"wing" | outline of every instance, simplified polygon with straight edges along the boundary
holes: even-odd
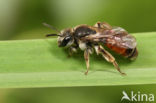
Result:
[[[131,49],[135,48],[137,44],[136,41],[135,37],[132,37],[134,36],[128,34],[128,33],[124,31],[120,31],[116,29],[117,31],[114,32],[114,31],[110,34],[102,33],[98,33],[95,35],[90,35],[83,38],[83,40],[95,43],[110,44],[108,45],[115,46],[121,48]]]
[[[120,48],[133,49],[136,47],[137,43],[136,44],[136,39],[131,35],[127,34],[129,35],[124,35],[116,34],[118,35],[113,35],[115,36],[111,37],[106,38],[106,43],[111,44],[109,45],[115,46]]]

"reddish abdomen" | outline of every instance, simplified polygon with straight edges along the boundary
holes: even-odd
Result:
[[[118,47],[110,44],[106,44],[107,47],[118,54],[119,54],[126,57],[129,55],[126,51],[127,51],[127,49]]]

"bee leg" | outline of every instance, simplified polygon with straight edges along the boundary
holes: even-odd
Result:
[[[86,70],[85,75],[87,75],[89,70],[89,50],[87,48],[84,52],[84,58],[86,63],[87,71]]]
[[[112,63],[117,70],[123,75],[127,75],[121,71],[114,57],[100,45],[98,48],[98,50],[101,54],[108,62]]]
[[[112,29],[112,26],[105,22],[98,22],[93,26],[95,27],[107,29]]]
[[[99,47],[100,46],[96,45],[94,47],[97,55],[99,55],[100,54]]]
[[[72,46],[72,47],[69,48],[69,53],[68,57],[72,56],[72,54],[77,52],[77,48]]]

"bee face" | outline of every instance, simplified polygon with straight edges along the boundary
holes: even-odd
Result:
[[[60,32],[62,33],[58,34],[60,35],[58,38],[58,46],[61,47],[71,46],[74,42],[74,40],[72,36],[72,30],[70,29],[66,29]]]

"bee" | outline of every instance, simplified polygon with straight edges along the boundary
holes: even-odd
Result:
[[[58,46],[61,47],[68,47],[69,49],[69,54],[71,55],[76,52],[79,49],[83,51],[84,51],[84,58],[86,63],[86,67],[87,69],[85,73],[85,75],[87,75],[89,71],[89,57],[93,52],[94,50],[99,56],[99,54],[103,56],[108,62],[112,63],[117,70],[118,71],[123,75],[125,75],[125,73],[121,71],[115,59],[112,55],[112,54],[107,51],[104,47],[106,47],[113,51],[122,56],[130,59],[133,60],[138,56],[138,52],[137,47],[136,49],[137,43],[135,37],[129,34],[128,33],[126,30],[120,27],[113,27],[107,23],[105,22],[97,22],[94,26],[90,26],[85,24],[79,25],[73,28],[68,28],[61,31],[58,30],[52,26],[48,24],[44,23],[45,26],[49,27],[57,32],[59,34],[48,34],[46,35],[47,37],[52,36],[58,36]]]

